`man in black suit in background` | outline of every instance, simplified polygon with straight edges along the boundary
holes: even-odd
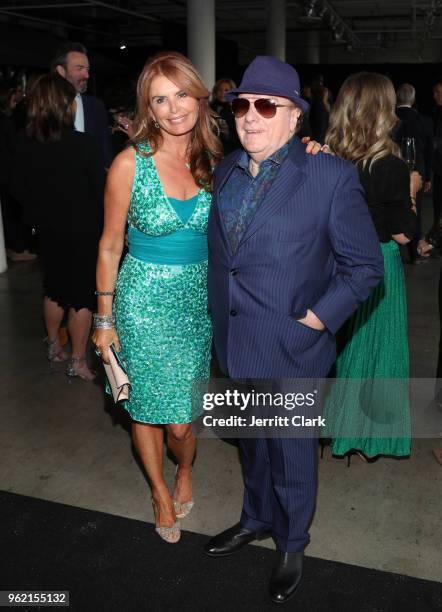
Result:
[[[58,49],[51,65],[51,71],[56,72],[71,83],[75,88],[77,92],[76,100],[77,106],[75,121],[75,129],[93,136],[99,145],[102,156],[104,167],[108,169],[112,161],[113,155],[108,122],[107,112],[103,102],[99,99],[86,93],[88,83],[90,67],[86,48],[80,43],[67,42]]]
[[[423,190],[419,191],[416,198],[416,204],[417,222],[416,233],[409,245],[410,263],[420,263],[426,261],[426,259],[418,255],[417,250],[418,243],[422,236],[422,229],[421,224],[422,214],[423,192],[428,192],[431,187],[431,181],[433,150],[432,131],[425,119],[414,107],[416,94],[415,89],[412,84],[404,83],[398,87],[396,92],[397,100],[396,114],[400,120],[396,135],[397,143],[401,146],[403,138],[413,138],[415,145],[415,169],[421,176],[423,183]]]

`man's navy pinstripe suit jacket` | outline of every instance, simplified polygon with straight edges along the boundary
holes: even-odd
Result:
[[[294,378],[325,377],[333,364],[336,354],[334,334],[377,284],[383,276],[383,260],[378,238],[367,207],[355,166],[329,154],[308,155],[297,136],[276,178],[241,239],[236,253],[231,252],[219,208],[219,193],[242,151],[235,151],[222,160],[216,169],[213,200],[208,225],[209,259],[209,304],[212,315],[215,346],[221,370],[235,378]],[[305,316],[307,307],[311,309],[327,327],[323,332],[310,329],[296,320]]]

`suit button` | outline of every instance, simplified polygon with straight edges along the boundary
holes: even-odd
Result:
[[[233,276],[237,274],[238,273],[238,269],[236,268],[234,268],[230,270],[230,274]]]
[[[237,315],[237,311],[232,309],[231,311],[230,309],[230,315],[233,317]]]

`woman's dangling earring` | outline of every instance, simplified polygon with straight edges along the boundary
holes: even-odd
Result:
[[[161,128],[160,127],[160,125],[155,119],[154,123],[154,127],[157,129]]]

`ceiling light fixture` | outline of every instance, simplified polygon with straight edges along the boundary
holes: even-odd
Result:
[[[324,6],[319,12],[317,9],[317,0],[310,0],[304,8],[302,14],[298,19],[299,22],[305,24],[313,24],[321,22],[325,12]]]

